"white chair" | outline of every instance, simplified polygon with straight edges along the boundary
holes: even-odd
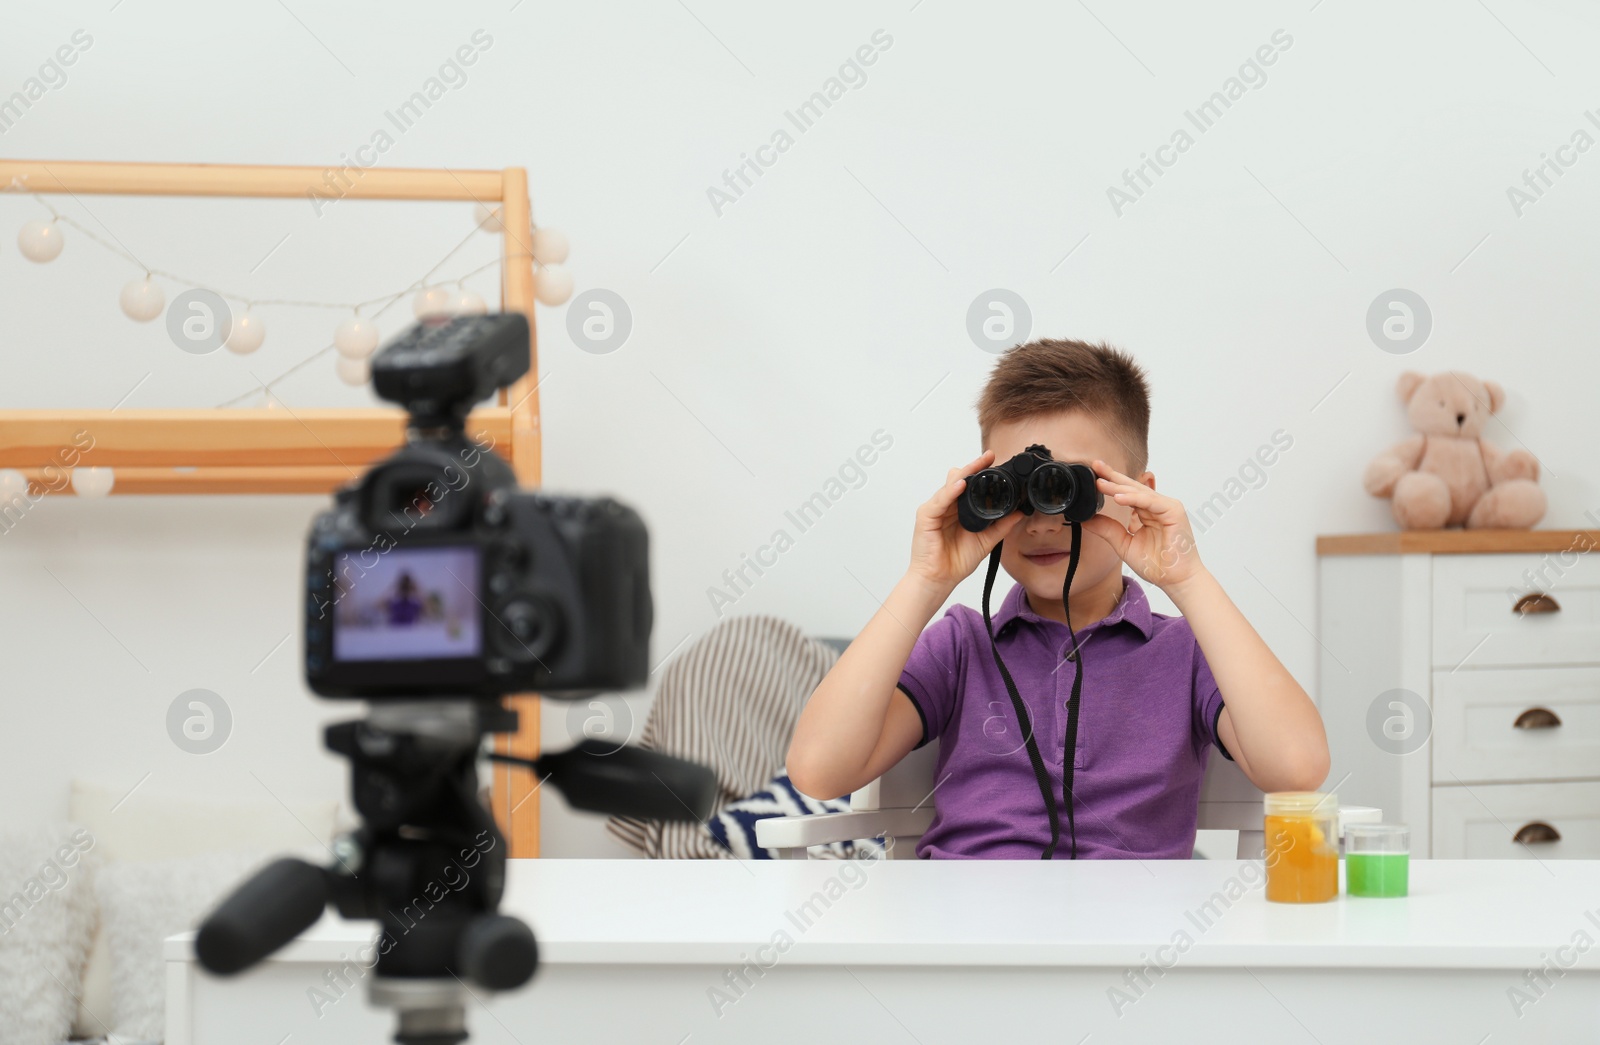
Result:
[[[890,770],[851,795],[849,812],[766,818],[756,822],[757,845],[776,850],[782,859],[808,859],[808,847],[859,839],[885,837],[888,859],[915,859],[915,845],[930,824],[934,813],[932,799],[938,744],[937,740],[906,756]],[[1238,859],[1260,859],[1264,848],[1262,795],[1235,764],[1214,750],[1209,758],[1199,804],[1197,855],[1216,856],[1224,851],[1229,838],[1236,833],[1235,853]],[[1341,841],[1346,824],[1356,822],[1381,822],[1382,811],[1374,807],[1341,807],[1338,832]]]

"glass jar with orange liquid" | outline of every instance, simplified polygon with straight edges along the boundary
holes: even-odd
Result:
[[[1302,903],[1326,902],[1338,895],[1338,800],[1336,795],[1317,792],[1277,792],[1266,794],[1264,803],[1266,899],[1273,902]]]

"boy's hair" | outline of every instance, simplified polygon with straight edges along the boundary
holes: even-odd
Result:
[[[1149,390],[1145,374],[1128,353],[1105,344],[1059,339],[1042,339],[1015,346],[999,358],[976,404],[983,447],[987,448],[991,431],[996,425],[1061,412],[1080,410],[1089,414],[1122,444],[1129,459],[1129,473],[1136,477],[1145,470],[1148,458]]]

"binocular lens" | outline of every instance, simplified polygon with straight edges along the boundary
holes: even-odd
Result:
[[[1004,472],[997,469],[985,469],[968,478],[964,494],[972,511],[983,519],[1000,519],[1010,513],[1017,505],[1017,489],[1012,479]]]
[[[1042,464],[1033,471],[1028,480],[1030,500],[1035,510],[1044,514],[1062,514],[1073,498],[1076,484],[1070,470],[1063,464],[1051,461]]]

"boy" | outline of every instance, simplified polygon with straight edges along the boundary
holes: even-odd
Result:
[[[1024,703],[1059,813],[1058,859],[1070,857],[1063,780],[1069,694],[1082,666],[1071,803],[1078,858],[1192,858],[1201,782],[1212,742],[1262,791],[1314,790],[1327,776],[1330,755],[1318,710],[1200,561],[1182,504],[1155,492],[1155,477],[1146,469],[1150,395],[1143,371],[1119,349],[1074,341],[1043,340],[1016,346],[1000,358],[977,404],[984,453],[948,474],[944,485],[917,512],[908,571],[814,692],[800,717],[786,760],[792,781],[805,794],[828,799],[853,792],[932,739],[940,738],[932,823],[916,847],[918,858],[1041,858],[1052,839],[1043,793],[979,611],[958,604],[927,626],[954,589],[1003,540],[1000,563],[1016,582],[992,616],[996,645]],[[956,514],[966,475],[1006,461],[1038,442],[1058,461],[1090,464],[1106,505],[1082,526],[1080,561],[1070,590],[1071,623],[1082,659],[1072,654],[1062,595],[1072,534],[1061,516],[1015,511],[977,534],[964,530]],[[1161,587],[1183,615],[1153,614],[1140,581]],[[1124,562],[1140,580],[1122,575]]]

